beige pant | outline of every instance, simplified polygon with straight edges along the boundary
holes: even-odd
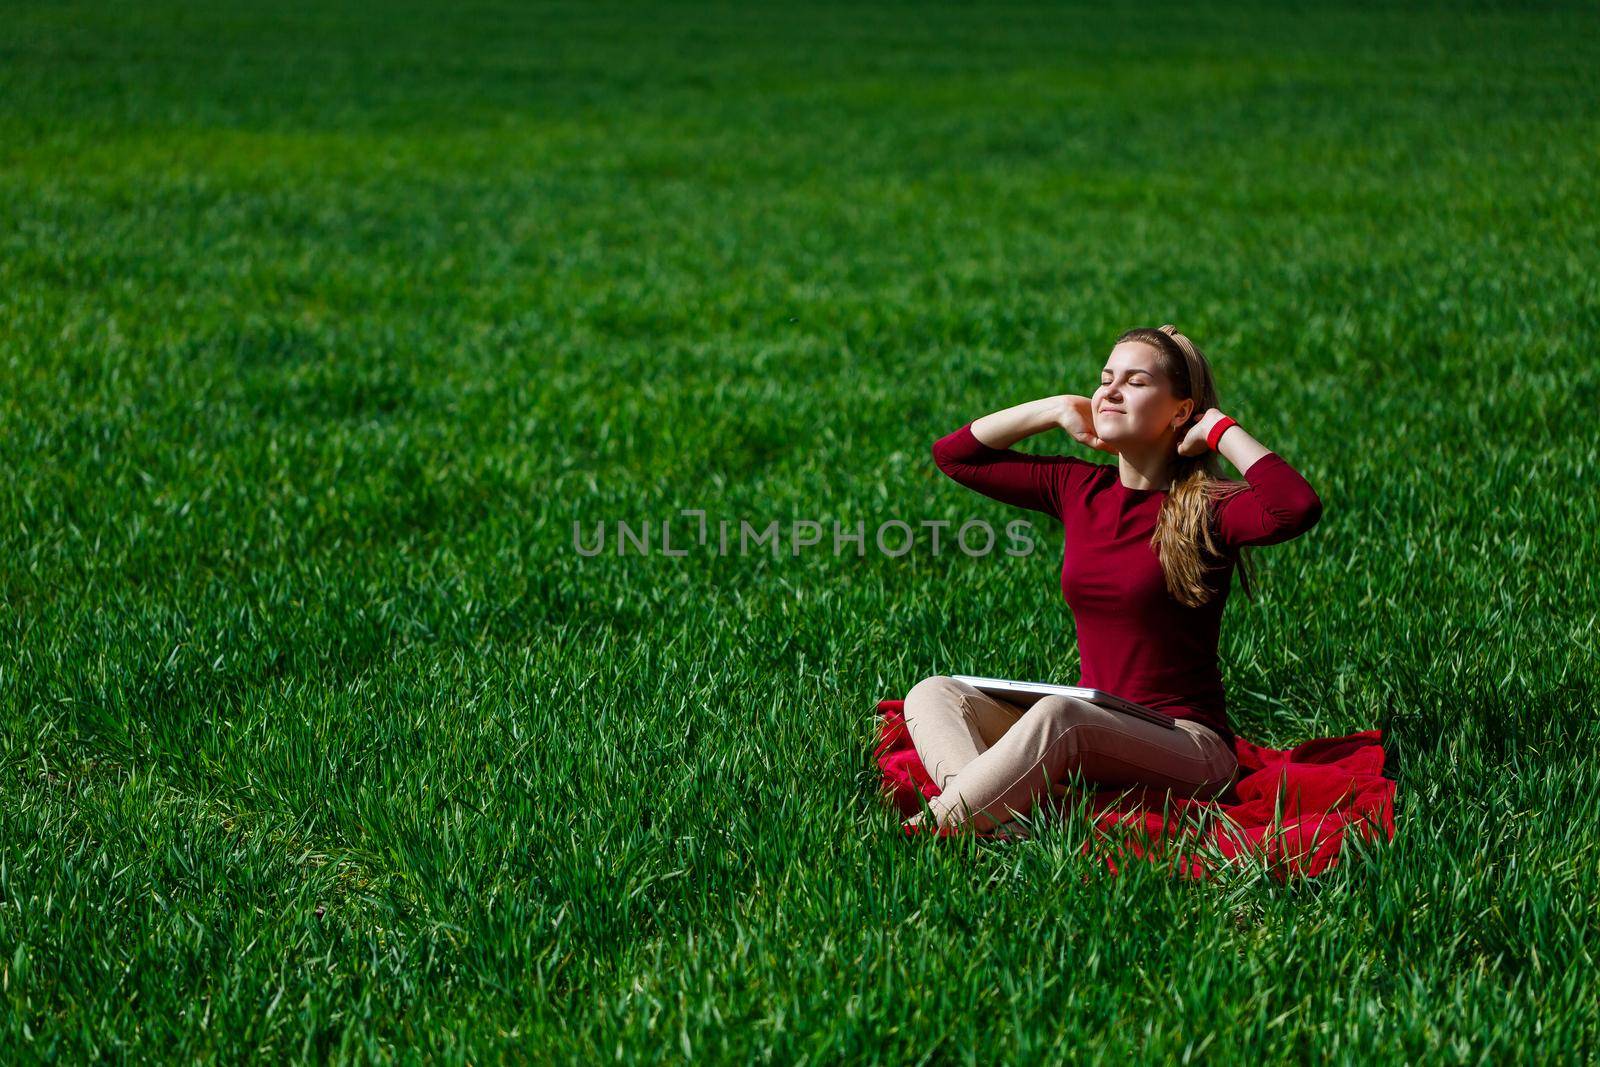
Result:
[[[981,831],[1029,812],[1037,796],[1064,796],[1075,778],[1093,790],[1143,785],[1170,790],[1174,796],[1209,798],[1228,790],[1238,770],[1235,752],[1216,732],[1203,724],[1179,718],[1174,730],[1068,696],[1047,696],[1025,708],[988,695],[967,683],[936,674],[917,683],[906,696],[903,711],[909,735],[927,771],[942,791],[929,805],[940,826],[968,825]]]

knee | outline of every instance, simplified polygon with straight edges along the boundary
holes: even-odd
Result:
[[[1062,731],[1086,721],[1089,716],[1082,702],[1074,698],[1056,695],[1043,697],[1034,703],[1028,711],[1027,715]]]
[[[912,687],[907,694],[903,712],[907,720],[928,713],[932,709],[958,709],[962,703],[962,683],[947,675],[930,675]]]
[[[942,675],[935,675],[924,678],[913,686],[905,697],[904,704],[907,712],[914,706],[925,706],[929,704],[948,704],[958,699],[960,692],[959,684],[953,677]]]

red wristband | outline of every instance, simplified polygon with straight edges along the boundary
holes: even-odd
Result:
[[[1224,415],[1216,422],[1207,435],[1207,445],[1212,451],[1216,450],[1217,444],[1223,433],[1230,427],[1236,425],[1236,421],[1232,418]]]

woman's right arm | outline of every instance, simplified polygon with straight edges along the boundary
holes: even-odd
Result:
[[[1087,398],[1065,395],[1031,401],[982,416],[933,443],[933,456],[940,470],[958,483],[999,501],[1045,513],[1060,518],[1067,480],[1097,465],[1087,461],[1062,455],[1040,456],[1016,452],[1008,447],[1023,438],[1058,427],[1092,447],[1104,447],[1093,433]]]

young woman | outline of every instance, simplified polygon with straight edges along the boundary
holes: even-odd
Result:
[[[1240,549],[1286,541],[1308,531],[1321,517],[1321,500],[1298,471],[1219,410],[1211,369],[1203,354],[1172,325],[1129,330],[1116,340],[1093,396],[1052,396],[981,416],[933,444],[938,468],[956,481],[989,497],[1051,516],[1065,527],[1061,588],[1076,622],[1082,685],[1101,688],[1172,716],[1175,730],[1069,697],[1047,696],[1023,709],[942,674],[920,680],[905,697],[904,714],[911,741],[941,793],[907,825],[926,822],[1014,833],[1038,796],[1063,794],[1074,774],[1098,788],[1148,785],[1182,796],[1212,797],[1229,789],[1238,769],[1217,658],[1219,625],[1237,563],[1247,596],[1251,587]],[[1035,456],[1010,450],[1015,441],[1057,427],[1090,448],[1115,454],[1117,464],[1099,464],[1064,455]],[[1243,473],[1244,482],[1221,479],[1217,451]]]

